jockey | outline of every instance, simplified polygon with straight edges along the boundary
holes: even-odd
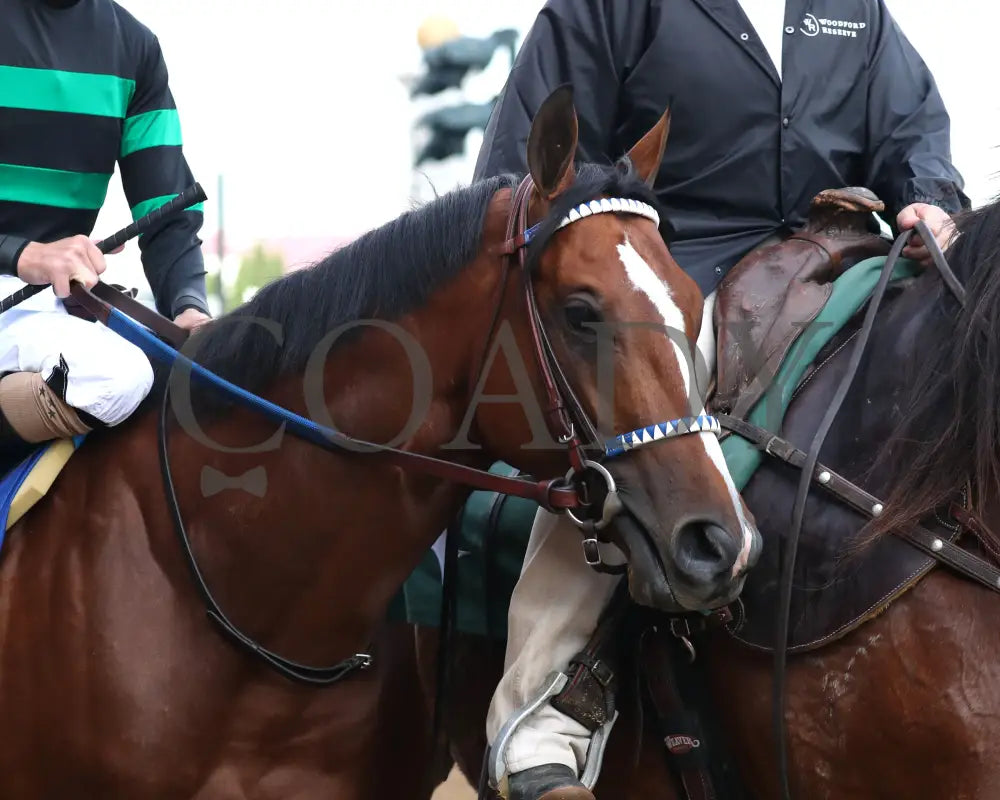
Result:
[[[526,173],[525,149],[531,118],[545,97],[561,83],[575,84],[580,161],[610,161],[622,155],[670,106],[672,131],[654,189],[676,232],[670,244],[672,256],[696,281],[707,299],[699,350],[714,364],[712,313],[714,290],[730,268],[760,244],[783,237],[803,223],[811,198],[823,189],[865,185],[885,201],[890,224],[904,231],[923,219],[943,247],[951,230],[951,215],[970,205],[950,156],[950,120],[930,71],[891,16],[883,0],[637,0],[625,4],[599,0],[548,0],[524,42],[488,125],[476,168],[476,179],[511,172]],[[531,712],[528,708],[551,672],[569,671],[569,659],[584,648],[621,577],[593,572],[581,556],[578,533],[570,519],[539,511],[532,530],[525,564],[511,601],[505,673],[494,695],[487,722],[488,741],[506,770],[497,778],[501,792],[511,800],[594,800],[580,779],[591,742],[589,728],[546,703]],[[930,264],[928,249],[917,238],[902,252],[905,257]],[[522,711],[527,712],[497,743],[498,733]],[[550,587],[558,585],[558,604]]]
[[[0,448],[81,434],[96,427],[117,425],[130,415],[149,392],[153,378],[151,366],[142,351],[101,325],[70,315],[63,304],[73,280],[91,288],[106,268],[104,256],[89,239],[117,162],[126,196],[136,219],[163,205],[195,181],[182,154],[180,126],[158,40],[153,33],[112,0],[10,0],[4,3],[0,40],[0,296],[6,297],[26,284],[52,284],[49,288],[0,316]],[[142,262],[160,312],[188,330],[208,319],[203,260],[198,236],[203,214],[196,206],[150,230],[139,239]]]

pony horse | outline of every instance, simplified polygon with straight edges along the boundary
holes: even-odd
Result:
[[[1000,200],[956,217],[957,233],[947,254],[953,270],[912,270],[888,282],[881,310],[875,299],[817,354],[811,372],[798,383],[778,436],[752,427],[743,431],[766,456],[741,493],[766,541],[761,560],[748,576],[733,624],[692,637],[718,737],[701,743],[729,755],[739,780],[718,798],[882,800],[907,797],[1000,798],[1000,640],[995,629],[1000,589],[1000,364]],[[643,703],[630,693],[621,700],[622,717],[610,738],[597,798],[688,798],[669,766],[661,735],[642,714]],[[456,635],[448,723],[453,755],[465,774],[475,783],[485,744],[483,726],[489,699],[502,671],[503,648],[465,634]],[[824,437],[816,435],[833,397],[842,400]],[[790,557],[796,509],[802,514],[798,558]],[[418,628],[418,660],[426,671],[427,659],[419,645],[437,632]],[[779,597],[779,578],[793,576],[788,596]],[[774,625],[784,603],[790,603],[789,623]],[[815,470],[802,473],[812,456]]]
[[[759,550],[759,535],[742,527],[724,477],[708,454],[718,443],[715,421],[692,403],[683,345],[663,338],[663,283],[687,344],[697,339],[704,301],[664,245],[649,185],[661,159],[668,128],[667,113],[616,167],[573,167],[577,130],[571,90],[563,87],[547,99],[532,122],[525,179],[491,179],[454,191],[369,233],[314,265],[271,283],[246,304],[192,334],[179,356],[133,334],[177,369],[160,375],[148,402],[125,425],[90,434],[45,496],[10,529],[0,569],[0,785],[9,797],[226,798],[375,798],[420,796],[421,748],[407,745],[428,722],[417,697],[405,697],[409,654],[385,623],[389,601],[475,487],[516,493],[578,518],[586,537],[615,540],[629,555],[629,585],[636,598],[695,611],[733,600]],[[601,408],[595,324],[617,320],[646,323],[613,337],[614,402]],[[612,438],[681,419],[690,433],[611,458],[593,420]],[[501,479],[485,469],[501,458],[544,480]],[[377,737],[387,717],[406,714],[392,737]]]

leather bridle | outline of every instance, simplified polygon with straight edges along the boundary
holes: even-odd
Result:
[[[520,268],[526,309],[535,358],[545,393],[544,417],[553,440],[566,447],[570,468],[564,479],[567,484],[575,485],[581,508],[590,510],[591,514],[578,516],[570,506],[565,509],[567,516],[588,535],[583,542],[586,562],[600,572],[622,573],[624,567],[606,565],[601,558],[595,532],[607,526],[623,507],[613,478],[602,462],[647,443],[689,434],[704,433],[721,434],[721,427],[715,418],[707,415],[679,418],[620,435],[610,440],[603,440],[572,387],[556,356],[538,308],[532,272],[527,263],[527,248],[542,224],[528,227],[529,208],[534,186],[531,174],[525,176],[514,192],[506,229],[506,240],[495,252],[505,257],[499,291],[499,298],[487,338],[487,347],[494,334],[507,284],[508,272],[513,264]],[[609,212],[641,215],[659,224],[659,217],[652,207],[639,201],[620,198],[604,198],[583,203],[570,210],[559,224],[559,229],[588,216]],[[590,476],[598,478],[597,491],[604,490],[599,513],[595,513],[594,484],[585,479]],[[586,448],[601,454],[594,459],[588,458]]]

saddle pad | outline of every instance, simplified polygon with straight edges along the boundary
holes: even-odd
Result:
[[[476,491],[471,494],[463,515],[459,548],[456,626],[459,631],[503,639],[506,635],[506,615],[512,593],[520,573],[537,504],[520,498],[506,497],[501,523],[492,529],[484,520],[483,509],[493,505],[496,493]],[[862,307],[877,283],[886,257],[878,256],[858,263],[838,278],[828,303],[791,349],[768,393],[759,400],[749,418],[754,423],[778,432],[793,393],[817,355]],[[390,619],[436,627],[440,622],[441,572],[438,556],[429,550],[421,563],[401,589],[390,608]],[[723,441],[722,448],[737,487],[742,490],[762,463],[763,454],[749,442],[732,434]],[[916,262],[899,259],[894,275],[903,278],[915,273]],[[514,470],[510,466],[498,462],[491,470]],[[494,577],[486,587],[488,574]]]
[[[509,601],[520,573],[531,529],[538,507],[534,501],[486,491],[476,491],[471,494],[462,512],[458,548],[456,622],[456,630],[502,640],[506,638]],[[390,609],[389,619],[436,627],[440,621],[442,594],[442,555],[429,550],[396,597]],[[518,470],[502,462],[495,462],[489,471],[511,477],[519,475]]]
[[[747,417],[748,421],[773,432],[779,432],[793,394],[807,371],[814,363],[817,355],[862,307],[876,286],[886,259],[881,256],[861,261],[834,281],[832,295],[813,322],[791,347],[768,391],[764,394]],[[721,446],[735,485],[739,491],[744,488],[763,460],[765,454],[752,443],[734,434],[726,437]],[[893,279],[911,277],[917,273],[918,263],[907,259],[899,259],[894,269]]]
[[[0,511],[4,524],[0,537],[0,547],[3,542],[4,534],[46,494],[58,475],[85,437],[81,435],[68,439],[60,439],[40,445],[0,479]]]
[[[938,561],[893,534],[871,538],[864,529],[867,518],[814,483],[808,493],[792,579],[788,643],[790,654],[817,649],[836,640],[880,614],[935,567]],[[887,498],[896,473],[877,457],[891,437],[907,398],[900,388],[913,372],[914,358],[926,332],[941,313],[936,292],[924,290],[937,279],[931,274],[929,278],[890,288],[850,388],[818,455],[821,463],[879,498]],[[781,574],[801,471],[769,457],[740,491],[753,514],[764,542],[760,560],[749,574],[741,596],[743,615],[729,631],[739,642],[764,651],[772,651],[776,642],[776,610],[779,606]],[[853,355],[852,339],[842,334],[820,355],[822,366],[810,375],[783,416],[782,436],[800,449],[807,450]],[[924,528],[943,540],[953,541],[962,533],[943,509],[921,521]]]

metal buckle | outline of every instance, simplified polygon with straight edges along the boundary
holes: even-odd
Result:
[[[686,617],[671,617],[669,626],[672,634],[683,643],[687,651],[689,659],[689,663],[694,663],[696,656],[696,651],[689,637],[692,635],[691,625]]]
[[[616,484],[611,474],[602,464],[589,460],[584,460],[583,465],[585,469],[589,468],[599,473],[605,480],[607,492],[605,496],[601,512],[601,519],[594,521],[581,519],[574,514],[572,509],[566,509],[566,513],[578,527],[588,530],[600,530],[606,527],[623,508],[621,500],[618,494]],[[568,482],[577,472],[572,469],[567,472],[566,478]]]
[[[576,437],[574,424],[570,422],[568,433],[559,436],[557,441],[561,444],[567,444],[573,440]]]
[[[595,679],[602,687],[606,688],[614,678],[614,672],[606,663],[597,658],[590,666],[591,673]]]
[[[603,563],[601,555],[599,551],[597,538],[586,538],[582,541],[585,559],[586,563],[592,567],[598,566]]]

